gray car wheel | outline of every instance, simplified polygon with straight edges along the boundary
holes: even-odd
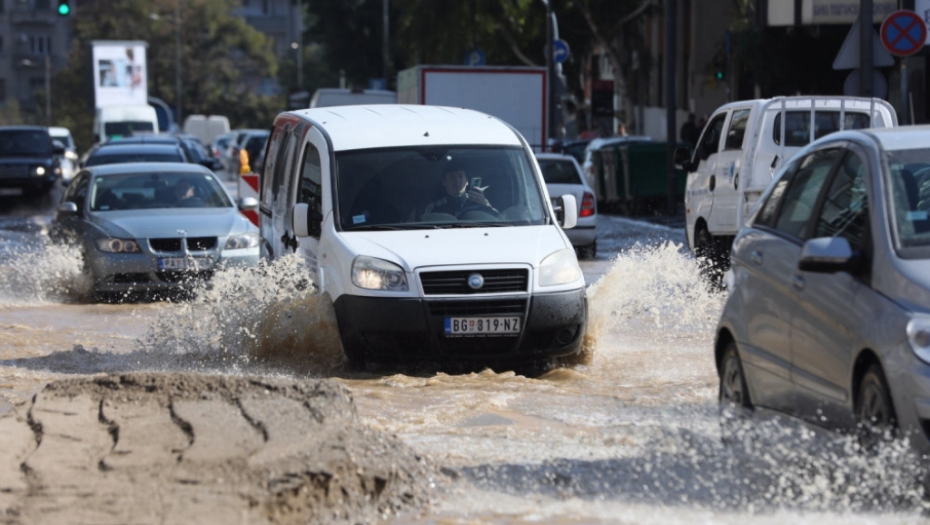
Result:
[[[719,370],[719,401],[721,434],[723,442],[727,444],[737,441],[747,424],[752,412],[752,405],[747,384],[735,342],[730,341],[724,351]]]
[[[860,385],[856,402],[857,418],[859,423],[858,432],[860,446],[868,450],[874,449],[879,443],[891,441],[895,437],[897,426],[894,408],[887,383],[881,367],[877,364],[872,364],[863,376]]]

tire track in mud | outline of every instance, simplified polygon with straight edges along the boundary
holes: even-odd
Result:
[[[430,502],[438,470],[395,438],[373,430],[360,423],[349,391],[334,381],[257,379],[223,376],[142,373],[91,377],[51,383],[38,393],[22,415],[16,412],[0,420],[0,524],[115,523],[361,523],[416,510]]]

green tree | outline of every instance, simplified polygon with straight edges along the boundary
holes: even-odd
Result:
[[[284,97],[261,97],[253,94],[265,79],[276,78],[277,64],[269,39],[232,12],[241,5],[238,0],[184,0],[180,5],[182,100],[183,114],[202,113],[227,115],[234,126],[267,127],[284,105]],[[73,20],[74,39],[67,67],[54,77],[53,93],[68,93],[73,96],[62,97],[53,112],[56,122],[70,127],[80,148],[87,148],[92,141],[93,75],[90,57],[92,40],[142,40],[148,42],[147,63],[149,94],[162,99],[174,108],[176,102],[175,83],[176,78],[175,15],[176,0],[90,0],[82,3]]]

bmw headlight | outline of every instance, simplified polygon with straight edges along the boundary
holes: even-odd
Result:
[[[390,291],[396,292],[408,290],[405,271],[400,266],[384,260],[366,256],[358,256],[352,263],[352,282],[357,286],[364,289]]]
[[[539,284],[541,287],[567,284],[578,280],[581,276],[581,270],[578,264],[574,249],[568,248],[553,253],[544,258],[539,268]]]
[[[231,250],[251,248],[257,247],[259,241],[257,232],[252,232],[241,234],[229,236],[224,249],[227,250]]]
[[[103,239],[98,239],[96,242],[98,249],[104,252],[113,253],[140,253],[141,249],[136,241],[131,239],[107,238]]]
[[[42,166],[36,166],[34,169],[34,174],[37,176],[44,176],[46,172],[46,168]]]
[[[925,362],[930,363],[930,316],[921,314],[915,314],[908,323],[906,329],[908,341],[914,353]]]

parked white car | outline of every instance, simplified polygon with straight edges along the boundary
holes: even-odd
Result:
[[[73,138],[69,129],[64,127],[49,127],[49,133],[52,139],[60,141],[64,149],[64,154],[60,156],[60,160],[62,183],[68,185],[76,173],[78,168],[78,157],[75,144]]]
[[[537,153],[536,157],[548,191],[549,195],[557,198],[569,194],[573,195],[576,201],[580,204],[578,208],[577,224],[572,228],[565,231],[576,250],[580,259],[596,257],[597,243],[596,228],[597,208],[594,190],[587,182],[582,172],[582,168],[574,158],[568,155],[541,153]]]
[[[886,101],[874,98],[798,96],[740,101],[725,105],[714,112],[704,129],[692,155],[683,149],[676,150],[675,161],[689,172],[685,195],[687,239],[689,246],[697,255],[707,257],[722,269],[727,265],[731,243],[743,221],[771,181],[776,170],[807,144],[830,133],[846,129],[878,128],[898,126],[895,110]]]
[[[345,352],[352,364],[417,359],[464,361],[476,363],[537,362],[581,351],[587,316],[585,282],[571,243],[562,230],[576,226],[577,202],[571,193],[561,198],[565,221],[560,228],[529,144],[513,127],[491,116],[468,109],[415,105],[377,105],[322,108],[281,113],[276,119],[269,141],[260,194],[262,256],[273,260],[295,252],[308,263],[310,278],[333,304]]]

